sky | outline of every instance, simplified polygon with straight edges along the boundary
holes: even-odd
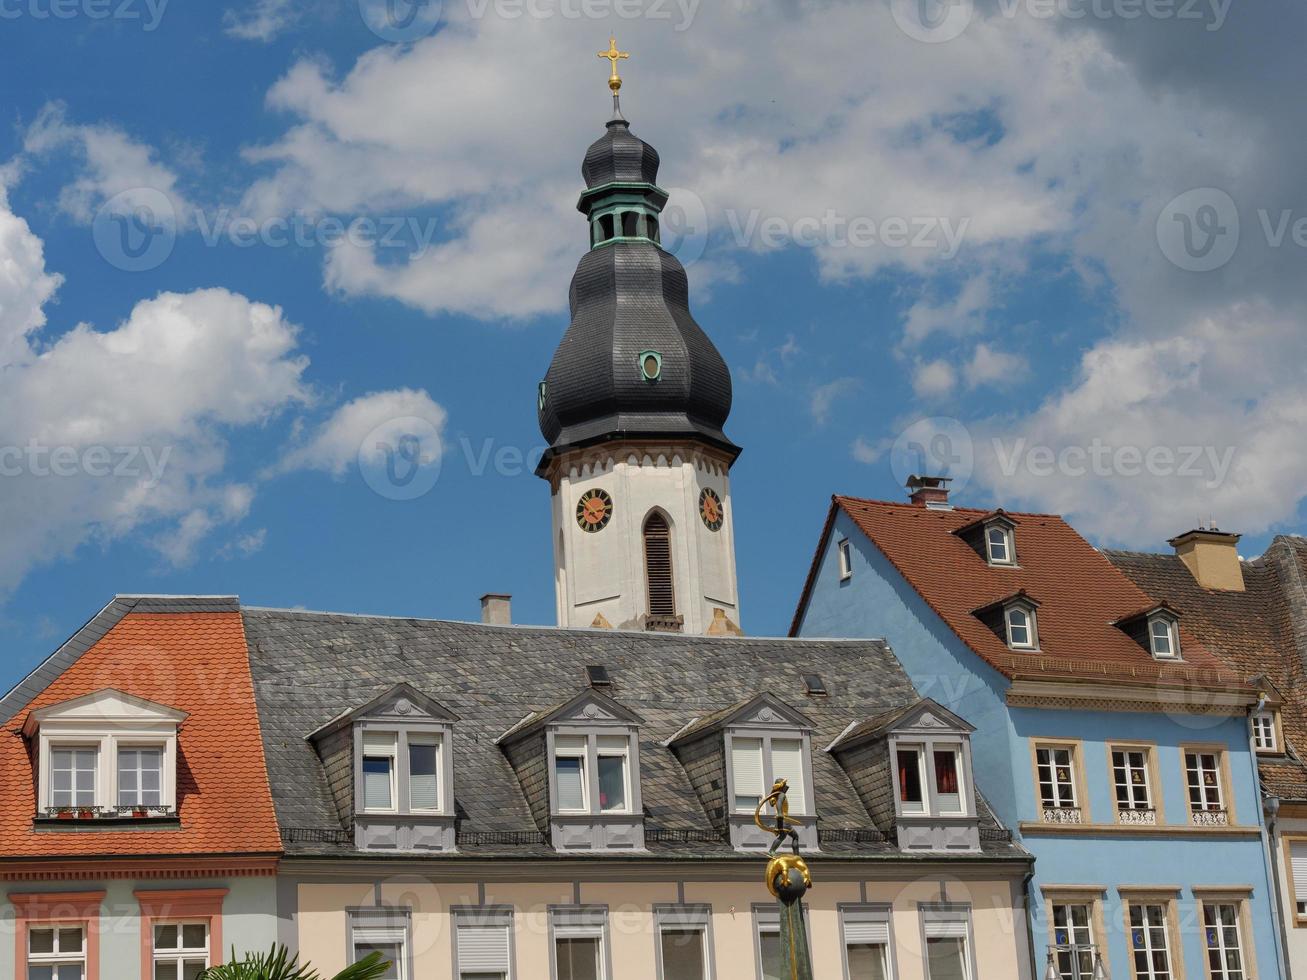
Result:
[[[666,243],[689,269],[694,313],[732,367],[736,398],[727,434],[745,449],[732,475],[743,628],[755,636],[785,633],[832,493],[901,500],[909,472],[948,472],[958,505],[1063,513],[1096,545],[1151,550],[1203,521],[1242,533],[1245,557],[1299,528],[1307,478],[1304,301],[1307,205],[1300,165],[1307,136],[1303,4],[1220,0],[374,0],[0,0],[0,347],[0,687],[8,688],[117,593],[239,594],[247,604],[474,620],[482,592],[511,592],[518,623],[553,622],[548,486],[537,478],[536,387],[567,324],[568,282],[588,238],[576,206],[582,155],[608,118],[607,63],[595,57],[612,32],[625,52],[623,106],[635,132],[662,152]]]

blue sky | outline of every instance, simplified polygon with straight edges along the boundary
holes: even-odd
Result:
[[[0,357],[5,367],[0,445],[70,450],[78,461],[65,476],[48,475],[27,455],[1,482],[3,687],[14,681],[117,592],[236,593],[252,604],[473,619],[483,591],[513,592],[518,622],[552,621],[547,488],[519,458],[539,449],[534,390],[566,325],[567,280],[587,240],[575,203],[580,158],[607,118],[606,65],[594,57],[613,29],[626,50],[624,106],[636,132],[661,150],[697,316],[735,371],[731,437],[744,448],[733,483],[744,628],[758,635],[785,631],[832,492],[898,499],[913,443],[949,456],[964,504],[1065,512],[1094,542],[1152,550],[1207,516],[1246,535],[1241,551],[1256,556],[1274,533],[1296,532],[1304,480],[1301,301],[1300,180],[1285,161],[1301,158],[1302,109],[1266,96],[1302,82],[1272,49],[1301,33],[1261,12],[1203,5],[1200,18],[1132,17],[1121,3],[1080,18],[1070,1],[1046,18],[1022,3],[954,3],[960,21],[919,20],[924,7],[902,2],[696,4],[459,0],[419,8],[397,44],[368,28],[387,12],[370,0],[231,0],[230,5],[128,2],[104,19],[97,1],[0,3],[0,76],[10,125],[0,130]],[[426,494],[399,500],[361,447],[401,429],[423,419]],[[112,242],[144,207],[173,250],[133,272]],[[91,473],[89,448],[155,453],[163,475]],[[332,230],[362,220],[396,242],[332,243]],[[247,220],[254,242],[238,245],[234,219]]]

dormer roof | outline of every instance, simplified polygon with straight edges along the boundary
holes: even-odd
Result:
[[[564,702],[551,708],[529,714],[494,740],[496,745],[514,742],[552,724],[610,724],[614,723],[636,726],[643,725],[643,718],[611,697],[597,690],[587,689]]]
[[[144,698],[111,688],[107,688],[30,711],[23,727],[24,736],[32,737],[43,724],[50,721],[88,725],[96,724],[117,725],[130,723],[182,725],[189,713]]]
[[[771,693],[765,692],[713,713],[694,719],[665,743],[673,747],[731,727],[762,727],[771,728],[780,725],[810,732],[814,726],[812,720]]]
[[[826,749],[830,752],[838,753],[892,734],[927,732],[952,732],[968,735],[975,731],[974,727],[957,715],[930,698],[924,698],[914,704],[870,717],[864,721],[849,728]]]
[[[354,708],[341,713],[307,736],[310,741],[317,741],[361,719],[388,719],[396,721],[411,721],[424,720],[451,724],[458,721],[458,717],[439,702],[419,691],[408,683],[400,682],[381,694]]]

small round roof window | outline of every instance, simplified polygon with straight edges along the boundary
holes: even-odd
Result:
[[[662,358],[661,354],[655,351],[644,351],[639,356],[639,361],[642,377],[649,382],[657,382],[661,376]]]

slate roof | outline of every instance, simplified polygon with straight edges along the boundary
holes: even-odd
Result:
[[[0,739],[0,854],[9,859],[160,855],[279,855],[281,844],[268,785],[241,618],[236,598],[118,596],[0,702],[6,732]],[[34,827],[35,784],[26,741],[17,736],[30,712],[108,688],[186,712],[178,737],[178,827],[174,829],[102,829],[65,831]]]
[[[606,665],[614,683],[605,693],[640,716],[641,774],[649,858],[734,858],[735,854],[713,828],[678,759],[662,744],[695,717],[709,716],[768,690],[794,704],[813,721],[813,767],[824,853],[912,862],[922,856],[902,854],[874,825],[844,771],[823,749],[851,723],[919,700],[885,642],[695,637],[615,631],[490,626],[453,622],[246,608],[243,615],[277,812],[288,855],[342,856],[353,853],[349,830],[340,823],[320,760],[304,736],[402,681],[456,713],[453,748],[459,855],[558,857],[541,839],[517,778],[495,739],[523,719],[570,699],[586,682],[586,665]],[[986,809],[983,858],[1029,858],[1008,840]],[[830,692],[828,697],[805,698],[801,673],[821,673]]]
[[[1168,602],[1181,616],[1186,628],[1246,680],[1264,676],[1282,700],[1281,717],[1289,752],[1283,755],[1258,757],[1265,791],[1285,799],[1307,800],[1307,768],[1301,760],[1307,747],[1307,584],[1307,540],[1296,536],[1278,536],[1262,557],[1242,563],[1245,592],[1203,589],[1177,555],[1118,551],[1104,552],[1111,562],[1156,600]]]
[[[835,496],[790,632],[797,632],[837,512],[847,513],[896,570],[972,651],[1006,677],[1061,678],[1153,686],[1168,683],[1218,688],[1245,688],[1241,678],[1181,624],[1184,664],[1163,664],[1113,623],[1149,605],[1151,599],[1058,515],[1008,513],[1015,524],[1017,566],[992,567],[955,532],[992,512],[965,508],[944,509]],[[1039,651],[1023,653],[1013,650],[975,614],[1020,591],[1038,602]]]

